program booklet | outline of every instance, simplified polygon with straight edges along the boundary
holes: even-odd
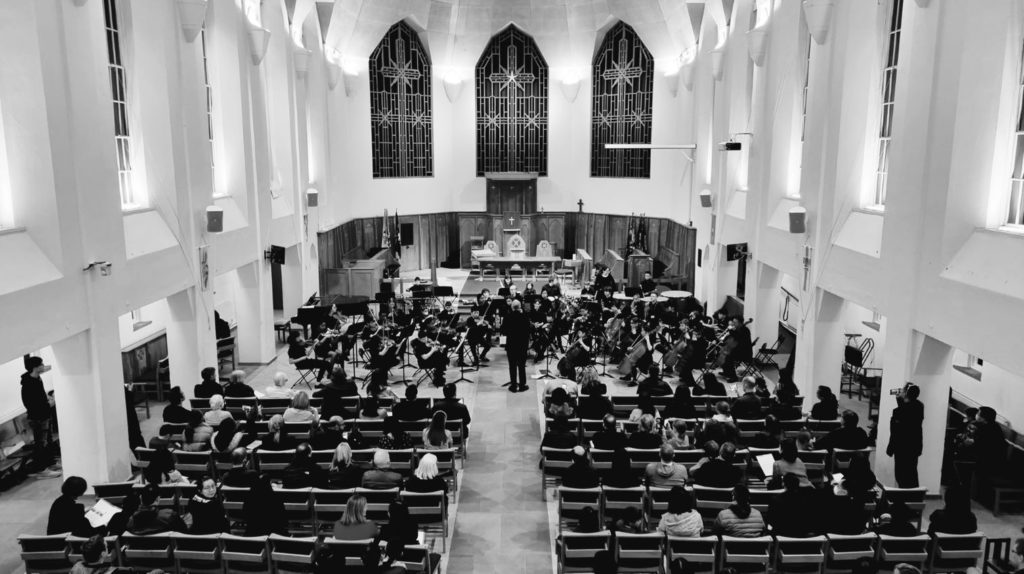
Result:
[[[99,499],[96,504],[86,510],[85,515],[91,525],[95,528],[102,526],[106,526],[112,517],[122,510],[104,499]]]

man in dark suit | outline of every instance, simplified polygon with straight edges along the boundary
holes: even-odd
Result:
[[[642,293],[646,295],[650,294],[654,292],[656,287],[656,284],[653,279],[652,273],[649,271],[644,271],[643,279],[640,283],[640,288]]]
[[[203,368],[201,372],[202,382],[194,386],[194,397],[198,399],[208,399],[214,395],[219,394],[223,395],[224,391],[222,386],[217,380],[217,370],[212,367]]]
[[[433,410],[436,411],[444,411],[449,421],[456,420],[462,420],[464,424],[468,427],[471,421],[471,416],[465,404],[459,401],[456,397],[457,386],[453,383],[448,383],[443,388],[444,400],[435,400]]]
[[[501,332],[506,338],[506,351],[509,363],[510,387],[510,392],[521,392],[528,389],[526,378],[525,368],[529,344],[531,324],[528,319],[522,311],[522,303],[518,300],[513,300],[510,305],[510,312],[502,323]]]
[[[724,442],[720,448],[718,457],[703,464],[694,474],[694,482],[702,486],[722,488],[730,488],[739,483],[743,475],[742,470],[733,465],[736,449],[735,445],[729,442]]]
[[[393,414],[399,421],[416,421],[430,418],[430,412],[426,403],[417,400],[418,396],[418,386],[414,385],[408,385],[405,390],[405,400],[395,404],[393,408]]]
[[[303,442],[296,447],[293,461],[283,470],[283,487],[290,489],[314,487],[319,488],[327,488],[328,474],[312,460],[312,450],[310,444]]]
[[[255,484],[259,477],[258,473],[254,470],[247,468],[248,456],[248,451],[243,447],[238,447],[231,452],[231,460],[232,466],[225,474],[222,479],[222,485],[232,487],[243,487],[250,488]]]
[[[602,450],[614,450],[619,447],[625,448],[627,443],[627,436],[623,433],[618,431],[616,427],[616,417],[612,414],[606,414],[603,419],[603,425],[602,429],[594,433],[591,439],[593,447]]]
[[[734,419],[755,420],[763,418],[762,412],[761,401],[755,393],[756,387],[756,382],[752,376],[747,376],[743,378],[743,389],[744,393],[733,402],[732,409],[732,415]]]
[[[832,450],[836,449],[853,450],[863,449],[869,447],[869,439],[866,432],[858,426],[859,416],[851,410],[845,410],[842,414],[843,425],[817,441],[815,445],[817,449]]]
[[[898,488],[915,488],[919,486],[917,467],[919,458],[923,447],[923,433],[922,429],[924,414],[923,404],[918,400],[920,389],[915,385],[908,383],[897,397],[898,406],[893,410],[890,421],[890,439],[885,453],[894,459],[894,473]]]

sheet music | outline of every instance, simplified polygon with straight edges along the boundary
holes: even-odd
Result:
[[[773,466],[775,461],[774,457],[770,454],[762,454],[755,457],[762,471],[766,477],[772,476],[773,472]]]
[[[86,510],[85,515],[91,525],[95,528],[102,526],[106,526],[114,515],[122,510],[104,499],[99,499],[95,505]]]

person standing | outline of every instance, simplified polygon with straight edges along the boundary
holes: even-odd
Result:
[[[50,370],[50,365],[45,365],[42,357],[27,355],[23,358],[26,371],[21,377],[21,399],[26,411],[29,426],[33,436],[33,468],[36,472],[31,475],[40,478],[55,478],[63,475],[58,468],[49,468],[54,463],[50,443],[52,438],[51,431],[51,404],[41,379],[42,374]]]
[[[897,405],[892,414],[890,421],[890,437],[886,454],[894,459],[894,469],[895,479],[899,488],[915,488],[919,486],[917,466],[923,445],[922,429],[924,414],[923,404],[918,400],[920,388],[912,383],[908,383],[896,397]]]
[[[501,325],[501,334],[506,337],[506,351],[509,363],[510,383],[510,391],[515,393],[527,390],[525,368],[529,344],[531,323],[522,311],[522,304],[517,300],[512,300],[510,307],[510,312]]]

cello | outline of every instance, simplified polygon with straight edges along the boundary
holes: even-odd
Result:
[[[618,368],[619,372],[626,376],[631,376],[635,368],[637,362],[653,349],[648,344],[648,337],[661,330],[661,325],[659,325],[651,330],[644,330],[637,338],[630,347]]]

